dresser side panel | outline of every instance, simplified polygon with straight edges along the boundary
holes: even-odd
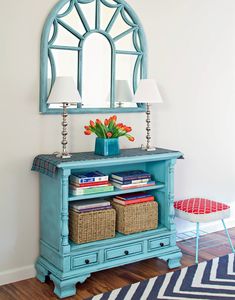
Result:
[[[62,190],[61,183],[60,179],[58,175],[53,178],[43,174],[40,174],[40,239],[44,242],[48,244],[52,247],[59,251],[61,243],[61,228],[62,224],[61,219],[61,200]]]

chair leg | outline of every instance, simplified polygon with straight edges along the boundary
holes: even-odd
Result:
[[[229,242],[231,248],[233,253],[235,252],[235,250],[232,243],[229,233],[225,224],[224,220],[222,218],[221,222],[222,221],[224,228],[225,231]]]
[[[199,222],[197,222],[196,225],[196,252],[195,263],[198,264],[198,259],[199,245]]]

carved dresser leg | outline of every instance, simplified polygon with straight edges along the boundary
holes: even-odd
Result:
[[[38,262],[37,261],[35,265],[36,271],[36,277],[40,282],[44,283],[46,279],[46,276],[50,275],[49,274],[48,270]]]
[[[78,282],[83,283],[89,276],[90,278],[90,274],[78,277],[65,280],[61,280],[52,274],[51,273],[50,278],[54,283],[55,288],[54,289],[54,293],[60,298],[64,298],[76,295],[76,285]]]
[[[180,258],[175,258],[177,259],[169,259],[168,261],[168,265],[169,269],[173,269],[181,266]]]

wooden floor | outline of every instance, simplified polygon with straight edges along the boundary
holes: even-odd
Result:
[[[108,270],[95,273],[83,284],[77,284],[77,295],[68,299],[77,300],[85,299],[94,295],[122,287],[129,284],[169,272],[166,262],[156,259],[150,259],[144,261]],[[0,286],[0,300],[31,300],[58,299],[53,293],[53,284],[49,279],[45,284],[40,283],[36,278],[31,279],[3,286]],[[231,253],[231,251],[224,232],[216,232],[218,233],[209,234],[201,237],[200,242],[200,262]],[[183,252],[182,267],[190,266],[194,264],[195,240],[191,239],[177,243]],[[235,228],[229,230],[234,245],[235,243]]]

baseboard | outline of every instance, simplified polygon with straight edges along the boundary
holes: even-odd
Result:
[[[0,272],[0,286],[3,285],[19,281],[35,277],[36,272],[35,269],[34,265],[30,265],[24,267],[13,269],[2,272]]]
[[[190,231],[196,231],[196,224],[194,223],[188,222],[177,218],[176,221],[176,229],[178,234],[184,234]],[[200,230],[205,231],[207,232],[205,233],[211,233],[219,231],[224,230],[224,228],[222,222],[218,221],[214,222],[204,223],[200,223]],[[225,222],[227,229],[234,227],[235,227],[235,223],[234,218],[227,218],[229,219],[225,219]]]
[[[212,223],[204,223],[202,227],[201,225],[201,228],[209,233],[218,232],[216,231],[224,230],[224,228],[221,222],[214,222]],[[235,227],[235,222],[234,218],[228,218],[230,219],[225,219],[225,222],[227,229],[234,227]]]

